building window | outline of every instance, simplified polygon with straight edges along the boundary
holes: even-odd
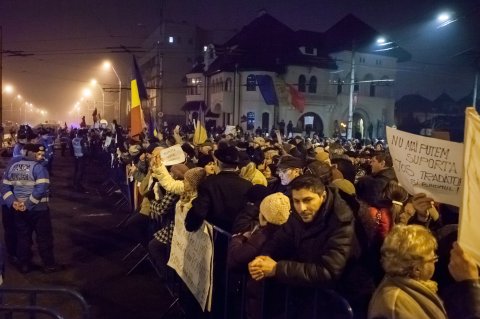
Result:
[[[173,36],[169,36],[168,38],[168,42],[170,43],[174,43],[174,37]]]
[[[308,54],[309,54],[313,55],[314,53],[314,48],[309,46],[306,46],[305,49],[305,53]]]
[[[247,76],[246,86],[246,90],[249,91],[256,91],[256,80],[255,75],[251,74]]]
[[[373,83],[370,83],[370,89],[369,96],[371,97],[375,97],[375,83],[371,82]]]
[[[308,88],[308,92],[311,93],[316,93],[317,91],[317,78],[315,76],[311,76],[310,79]]]
[[[376,61],[376,65],[382,65],[382,60],[378,60],[378,58]]]
[[[365,57],[359,57],[359,63],[364,64],[365,64],[366,60],[365,61]]]
[[[229,92],[233,91],[232,90],[232,80],[231,78],[227,78],[225,82],[224,89],[224,91]]]
[[[304,75],[300,75],[298,81],[298,91],[301,92],[306,92],[306,77]]]

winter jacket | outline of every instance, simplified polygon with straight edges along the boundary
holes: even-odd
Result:
[[[386,276],[382,282],[377,288],[370,302],[368,313],[368,318],[373,319],[379,318],[386,319],[408,319],[412,318],[419,319],[446,319],[447,315],[445,309],[441,300],[436,293],[433,292],[420,282],[416,280],[406,277],[394,277]]]
[[[275,234],[272,240],[266,244],[263,254],[270,255],[277,263],[275,279],[285,284],[299,286],[319,286],[323,287],[330,284],[340,277],[345,266],[352,254],[352,248],[356,240],[354,230],[354,217],[350,208],[340,196],[337,189],[328,187],[326,199],[313,221],[305,224],[297,213],[291,214],[288,220]]]
[[[456,282],[447,288],[446,293],[443,295],[447,312],[450,318],[467,319],[480,318],[480,280],[464,280],[466,281]]]

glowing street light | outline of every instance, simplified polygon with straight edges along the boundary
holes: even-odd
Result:
[[[437,17],[437,21],[439,24],[436,29],[444,27],[458,20],[455,18],[453,13],[451,12],[441,12]]]
[[[120,76],[119,78],[118,74],[113,66],[110,61],[106,61],[103,63],[103,67],[105,70],[109,70],[109,69],[113,70],[113,71],[116,76],[118,80],[119,87],[118,106],[118,122],[121,123],[121,113],[120,109],[121,101],[121,92],[122,86]]]

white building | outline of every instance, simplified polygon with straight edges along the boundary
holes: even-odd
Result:
[[[271,16],[263,13],[221,46],[210,45],[205,53],[204,64],[196,67],[186,75],[187,81],[186,103],[183,108],[189,118],[200,116],[208,121],[207,125],[236,125],[246,120],[250,128],[259,126],[268,131],[281,120],[292,121],[296,131],[304,131],[307,124],[312,125],[313,130],[327,136],[344,131],[344,126],[348,123],[350,92],[350,80],[352,56],[352,43],[354,44],[355,72],[353,103],[353,137],[384,137],[384,126],[394,124],[394,97],[392,83],[395,79],[397,63],[411,58],[408,53],[393,43],[389,43],[388,50],[371,46],[380,34],[352,15],[347,16],[324,33],[305,31],[294,31]],[[303,113],[296,109],[292,100],[297,93],[304,99]]]

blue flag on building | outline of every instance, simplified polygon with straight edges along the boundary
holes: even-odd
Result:
[[[256,75],[256,80],[262,96],[264,99],[266,104],[269,105],[279,105],[279,100],[276,92],[274,83],[272,77],[269,75]]]

